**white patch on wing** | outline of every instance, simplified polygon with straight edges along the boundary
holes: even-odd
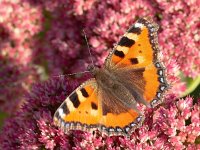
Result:
[[[128,47],[117,45],[116,49],[119,51],[121,51],[126,55],[128,52],[129,51],[129,47]]]
[[[62,108],[59,108],[58,110],[59,114],[61,117],[62,118],[66,117],[65,116],[64,112]]]
[[[82,102],[86,100],[87,99],[83,96],[81,91],[79,90],[76,91],[76,92],[78,96],[79,101]]]
[[[138,22],[133,25],[138,28],[143,28],[144,25],[142,23],[138,23]]]
[[[138,35],[133,33],[127,33],[123,36],[125,36],[130,39],[136,41],[138,40]]]
[[[76,110],[73,104],[69,98],[68,97],[66,101],[67,105],[67,106],[70,112],[75,111]]]
[[[143,63],[145,61],[143,56],[138,56],[137,58],[139,62],[139,63]]]

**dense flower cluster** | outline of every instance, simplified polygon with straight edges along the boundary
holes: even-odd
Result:
[[[174,0],[170,1],[164,0],[156,0],[157,4],[157,13],[159,13],[161,18],[160,25],[162,30],[159,35],[159,41],[163,51],[167,52],[166,59],[176,59],[180,67],[180,71],[182,71],[186,76],[193,77],[193,78],[199,75],[200,71],[200,53],[199,49],[200,39],[200,29],[199,31],[200,25],[200,9],[196,7],[196,6],[200,5],[200,1],[199,0],[185,1],[178,1]]]
[[[37,79],[36,71],[33,65],[31,65],[32,61],[32,39],[34,35],[40,31],[41,20],[42,16],[41,11],[38,7],[34,7],[26,3],[21,3],[21,1],[1,1],[0,4],[0,64],[0,95],[0,111],[5,111],[10,114],[18,108],[23,101],[23,96],[29,88],[32,83]]]
[[[27,103],[23,106],[22,110],[17,113],[15,117],[10,118],[4,125],[0,140],[1,145],[0,149],[42,149],[40,148],[53,149],[57,148],[60,149],[92,149],[96,148],[109,149],[118,149],[122,148],[137,149],[151,149],[155,148],[162,149],[196,149],[200,148],[200,144],[198,144],[200,133],[200,102],[194,100],[190,97],[183,99],[176,100],[175,95],[167,95],[162,104],[154,108],[145,109],[145,116],[146,118],[143,125],[134,132],[132,134],[130,139],[122,136],[116,137],[108,137],[98,132],[94,134],[80,131],[73,131],[69,132],[69,135],[65,134],[58,128],[53,125],[52,121],[52,117],[55,111],[60,104],[73,89],[85,78],[78,81],[61,78],[56,79],[56,78],[45,83],[35,85],[32,90],[31,93],[26,96]]]

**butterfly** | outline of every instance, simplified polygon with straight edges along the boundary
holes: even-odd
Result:
[[[153,107],[159,103],[162,99],[164,91],[168,88],[168,85],[165,76],[164,67],[159,58],[159,51],[157,37],[158,25],[149,18],[139,18],[135,24],[130,27],[107,57],[103,66],[99,68],[92,65],[88,68],[94,77],[86,81],[70,94],[56,111],[53,119],[55,124],[61,128],[66,133],[71,130],[93,131],[97,129],[103,133],[110,135],[128,135],[132,132],[139,126],[140,126],[144,119],[144,115],[138,110],[137,105],[139,103],[147,106],[148,107]]]

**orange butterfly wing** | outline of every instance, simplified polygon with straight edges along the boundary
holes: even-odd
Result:
[[[80,86],[73,92],[66,99],[57,110],[54,115],[54,121],[56,125],[60,126],[62,130],[66,132],[72,129],[80,129],[85,128],[86,131],[87,126],[84,127],[84,124],[91,125],[98,124],[100,119],[99,116],[101,116],[102,112],[100,107],[98,107],[98,103],[97,94],[96,89],[97,91],[97,87],[95,79],[92,79],[87,81]]]
[[[111,70],[119,70],[118,73],[121,70],[132,70],[134,74],[134,70],[143,70],[143,78],[140,80],[144,80],[144,87],[140,87],[143,85],[137,85],[141,88],[143,88],[143,97],[147,102],[151,102],[154,106],[161,98],[162,94],[167,87],[167,83],[165,79],[164,72],[164,68],[159,59],[157,55],[159,51],[158,46],[157,37],[158,25],[150,19],[145,18],[141,18],[126,32],[119,42],[115,47],[108,57],[105,63],[105,67]],[[136,82],[133,77],[133,83]]]

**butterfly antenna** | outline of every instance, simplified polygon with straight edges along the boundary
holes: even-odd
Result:
[[[85,31],[83,30],[85,40],[86,40],[87,45],[90,57],[90,59],[92,63],[93,67],[94,66],[94,62],[92,58],[91,50],[87,39]]]
[[[61,75],[56,75],[52,77],[60,77],[71,76],[75,75],[82,74],[90,72],[91,71],[84,71],[82,72],[73,73],[69,74]]]
[[[94,66],[94,62],[92,58],[91,50],[87,39],[85,31],[83,30],[85,40],[86,40],[87,45],[90,57],[90,59],[92,63],[93,67]],[[82,72],[73,73],[69,74],[61,75],[56,75],[52,77],[58,77],[71,76],[75,75],[82,74],[90,72],[91,71],[84,71]]]

